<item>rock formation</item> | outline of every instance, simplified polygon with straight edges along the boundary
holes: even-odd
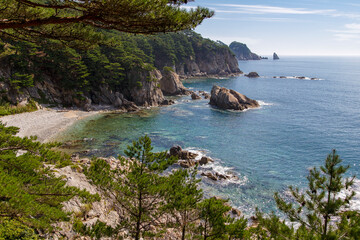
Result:
[[[162,91],[157,86],[158,83],[162,77],[162,76],[159,70],[154,70],[150,72],[145,71],[141,72],[142,71],[133,71],[127,75],[129,79],[137,80],[138,85],[130,90],[131,97],[134,102],[138,105],[145,106],[156,106],[160,105],[164,101],[164,97]]]
[[[240,111],[250,108],[254,108],[259,107],[259,103],[255,100],[249,98],[244,95],[239,93],[235,91],[220,87],[215,85],[212,89],[211,92],[210,104],[219,108],[223,109],[242,110]]]
[[[256,72],[249,72],[251,73],[244,75],[247,77],[252,78],[256,78],[260,77],[258,73]]]
[[[186,94],[187,91],[180,80],[179,75],[173,71],[169,70],[165,70],[164,69],[162,78],[160,80],[160,87],[164,95],[171,96],[175,95],[179,95]]]
[[[279,60],[280,59],[276,53],[274,52],[273,56],[273,60]]]
[[[191,95],[192,100],[198,100],[202,98],[197,94],[196,94],[194,91]]]
[[[261,57],[256,54],[251,52],[251,51],[247,46],[247,45],[242,43],[236,42],[232,42],[229,46],[230,48],[233,52],[238,60],[261,60]]]

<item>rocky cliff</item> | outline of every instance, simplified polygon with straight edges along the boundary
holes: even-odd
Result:
[[[240,60],[261,60],[261,57],[256,54],[251,52],[251,50],[246,46],[248,45],[238,42],[232,42],[229,46],[232,52],[233,51],[236,56],[237,59]]]

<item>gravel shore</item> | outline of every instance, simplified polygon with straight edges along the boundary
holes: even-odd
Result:
[[[52,109],[43,109],[33,112],[28,112],[19,114],[0,117],[0,120],[8,126],[15,126],[20,128],[18,136],[22,137],[27,136],[37,136],[40,142],[47,142],[51,140],[60,132],[64,130],[78,120],[94,115],[99,113],[101,111],[93,111],[89,112],[77,110],[61,111],[56,110]]]

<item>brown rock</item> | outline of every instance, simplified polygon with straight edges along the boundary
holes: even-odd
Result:
[[[197,100],[202,98],[194,92],[191,94],[192,101],[193,100]]]
[[[242,213],[241,212],[241,211],[235,208],[232,208],[231,211],[232,214],[238,217],[240,217]]]
[[[185,94],[186,90],[179,78],[179,75],[173,71],[168,70],[164,70],[162,78],[160,80],[160,87],[164,95],[181,95]]]
[[[205,156],[200,159],[202,160],[199,160],[199,164],[202,165],[208,164],[210,162],[215,162],[210,158]]]
[[[218,179],[213,173],[209,172],[204,172],[200,174],[203,176],[205,176],[214,181],[217,181]]]
[[[180,166],[184,168],[190,168],[195,166],[196,164],[196,162],[192,160],[182,160],[180,161],[179,162]]]
[[[250,108],[255,108],[260,106],[257,101],[249,98],[244,95],[239,93],[235,91],[220,87],[215,85],[212,89],[211,93],[210,104],[214,106],[216,106],[222,109],[244,110]]]
[[[229,179],[229,176],[216,172],[215,174],[220,181],[220,179],[224,180]]]

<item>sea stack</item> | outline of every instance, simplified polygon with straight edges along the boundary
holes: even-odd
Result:
[[[273,56],[273,60],[279,60],[280,59],[276,53],[274,52]]]
[[[211,91],[211,95],[210,102],[209,104],[217,107],[221,109],[227,109],[238,110],[242,111],[249,108],[256,108],[260,106],[258,102],[255,100],[249,98],[244,95],[237,92],[233,90],[231,90],[221,87],[214,85]]]

